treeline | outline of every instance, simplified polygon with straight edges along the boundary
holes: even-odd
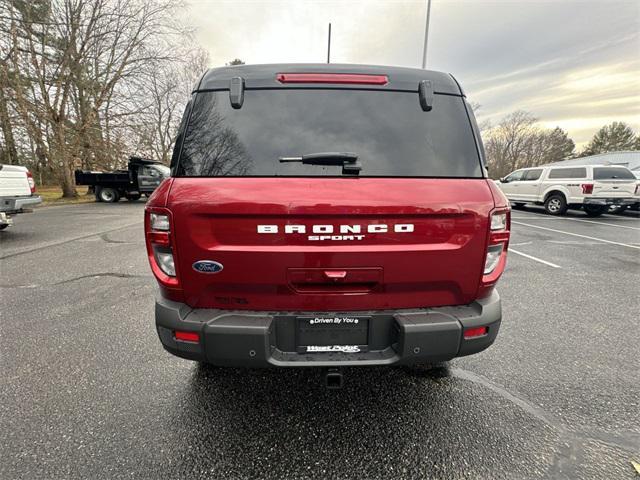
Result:
[[[622,122],[614,122],[599,129],[585,148],[578,152],[573,141],[564,130],[558,127],[551,129],[541,127],[536,117],[526,111],[517,111],[506,116],[496,126],[483,125],[482,129],[489,173],[492,178],[499,178],[517,169],[541,165],[570,158],[582,157],[601,153],[628,150],[640,150],[640,138],[631,127]]]
[[[194,43],[192,33],[180,21],[182,1],[178,0],[2,0],[0,4],[0,163],[25,165],[32,171],[38,183],[59,184],[67,197],[76,195],[73,174],[74,169],[111,170],[123,167],[130,154],[169,162],[175,133],[192,86],[208,66],[207,54]],[[544,129],[530,113],[519,111],[507,116],[495,126],[483,125],[483,133],[491,176],[497,178],[519,168],[608,151],[640,149],[640,140],[630,127],[619,122],[603,127],[584,150],[576,152],[574,143],[563,129]],[[242,60],[234,59],[229,65],[242,64]]]
[[[28,166],[39,183],[58,183],[67,197],[76,195],[73,174],[75,168],[109,170],[122,167],[129,155],[134,154],[168,162],[177,126],[192,87],[208,65],[207,53],[194,45],[192,34],[179,20],[181,2],[174,0],[9,0],[0,3],[0,162]]]

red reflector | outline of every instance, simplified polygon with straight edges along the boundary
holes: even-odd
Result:
[[[168,246],[170,245],[169,235],[168,232],[158,232],[152,231],[148,232],[149,240],[151,243],[159,245]]]
[[[594,185],[592,184],[583,184],[581,185],[582,189],[582,193],[585,194],[592,194],[593,192]]]
[[[482,327],[477,327],[468,329],[464,331],[464,337],[465,339],[478,337],[481,336],[486,335],[488,331],[488,327],[484,326]]]
[[[384,75],[356,74],[312,73],[278,73],[276,77],[280,83],[323,83],[346,84],[359,84],[386,85],[388,82],[388,77]]]
[[[175,338],[176,340],[180,340],[182,341],[198,343],[199,341],[199,333],[195,332],[176,331],[174,332]]]

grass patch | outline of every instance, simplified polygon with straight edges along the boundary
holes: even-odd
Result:
[[[74,198],[62,198],[62,189],[58,186],[38,186],[36,189],[36,194],[41,196],[43,200],[42,206],[57,205],[70,204],[95,202],[95,198],[93,194],[87,195],[88,187],[77,187],[78,197]]]

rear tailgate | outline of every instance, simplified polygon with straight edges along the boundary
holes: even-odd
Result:
[[[593,197],[600,198],[629,198],[634,196],[637,182],[636,178],[627,168],[608,166],[606,167],[594,167],[594,180]]]
[[[28,181],[27,170],[25,167],[11,165],[2,165],[0,169],[0,197],[31,196],[31,189]]]
[[[489,214],[494,205],[490,190],[485,179],[299,178],[175,178],[167,205],[173,214],[177,269],[187,303],[194,307],[281,310],[360,310],[421,307],[466,304],[474,300],[478,289],[486,250]],[[217,274],[196,272],[192,264],[202,260],[213,260],[223,265],[223,270]]]
[[[630,180],[601,180],[594,182],[593,197],[612,198],[626,198],[633,197],[637,182]]]

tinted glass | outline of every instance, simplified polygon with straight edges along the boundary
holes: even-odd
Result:
[[[482,177],[481,165],[470,122],[461,96],[435,95],[433,110],[426,112],[421,109],[417,93],[387,91],[275,89],[275,90],[246,90],[242,109],[231,109],[228,91],[197,93],[184,138],[177,176],[338,176],[342,174],[342,165],[311,165],[294,162],[281,163],[278,158],[325,152],[351,152],[357,154],[362,165],[361,176],[440,177]]]
[[[596,167],[594,170],[594,180],[619,179],[630,179],[635,180],[635,176],[630,171],[624,168],[600,167]]]
[[[510,182],[519,181],[522,179],[523,175],[523,171],[516,171],[506,177],[507,182]]]
[[[534,170],[529,170],[525,172],[523,180],[527,181],[534,181],[539,179],[541,175],[542,171],[542,169],[536,169]]]
[[[582,178],[586,178],[586,168],[562,168],[560,169],[552,169],[549,174],[548,179],[567,179]]]

